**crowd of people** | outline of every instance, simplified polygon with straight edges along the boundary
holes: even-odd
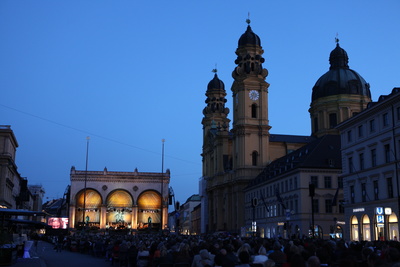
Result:
[[[225,234],[215,235],[189,236],[170,234],[138,234],[136,235],[120,235],[66,236],[62,238],[55,238],[60,244],[63,249],[79,253],[86,253],[98,257],[102,257],[112,265],[138,267],[274,267],[307,267],[326,266],[349,267],[374,266],[381,267],[400,267],[400,243],[396,241],[349,242],[331,239],[327,240],[306,238],[293,240],[252,237],[244,238]]]

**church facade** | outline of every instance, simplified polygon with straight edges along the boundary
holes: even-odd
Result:
[[[204,197],[202,202],[203,232],[224,231],[241,232],[254,230],[253,226],[255,216],[263,219],[264,225],[259,230],[271,237],[279,235],[296,233],[304,235],[309,233],[310,228],[315,227],[320,235],[330,232],[330,226],[337,226],[343,217],[343,207],[331,208],[334,197],[343,198],[343,184],[340,176],[341,168],[339,132],[336,125],[362,111],[371,100],[369,85],[358,73],[348,67],[348,53],[337,44],[329,56],[330,70],[320,77],[312,89],[312,99],[309,110],[312,130],[310,136],[270,134],[271,126],[268,117],[268,95],[269,85],[267,81],[268,71],[263,66],[264,61],[261,41],[248,24],[246,32],[239,39],[235,62],[236,66],[233,71],[232,100],[233,105],[232,126],[228,115],[230,111],[226,106],[227,101],[224,83],[215,75],[208,85],[206,93],[206,106],[203,111],[202,125],[203,129],[203,174],[200,184],[200,191]],[[318,198],[312,205],[320,204],[322,213],[328,212],[329,218],[333,221],[311,226],[312,216],[309,194],[309,184],[317,185],[316,192]],[[287,224],[286,218],[291,216],[294,211],[298,213],[298,224]],[[258,200],[259,208],[254,210],[254,198]],[[260,202],[263,197],[268,198],[265,205]],[[332,219],[332,212],[336,213],[336,224]],[[315,144],[323,143],[323,149]],[[286,231],[286,225],[294,228]],[[327,161],[321,162],[321,156]]]
[[[303,136],[271,135],[268,114],[268,93],[269,83],[265,80],[269,73],[263,66],[264,61],[260,38],[256,35],[248,24],[246,32],[239,39],[235,63],[237,65],[232,74],[234,81],[231,89],[233,97],[233,117],[232,128],[230,128],[229,109],[224,105],[227,101],[224,83],[215,75],[208,85],[206,93],[206,106],[203,111],[203,147],[202,151],[203,165],[203,174],[201,182],[202,193],[208,197],[204,198],[202,215],[204,219],[202,231],[239,231],[244,225],[244,189],[250,181],[256,177],[271,161],[299,148],[311,141],[311,137]]]

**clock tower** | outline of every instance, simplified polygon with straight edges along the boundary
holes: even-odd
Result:
[[[226,95],[222,81],[215,75],[213,80],[208,84],[206,95],[206,106],[203,111],[203,148],[202,152],[203,166],[203,185],[205,197],[202,204],[204,219],[210,231],[224,230],[229,231],[236,231],[245,225],[245,208],[244,189],[250,181],[258,175],[269,162],[270,158],[269,151],[269,132],[270,128],[268,117],[268,89],[269,85],[265,80],[268,73],[262,66],[264,59],[260,39],[248,25],[245,33],[240,37],[236,52],[237,58],[235,62],[236,66],[232,74],[234,81],[231,89],[233,94],[233,122],[231,130],[228,129],[230,121],[227,116],[230,111],[225,107]]]
[[[268,89],[269,85],[265,80],[269,72],[261,65],[264,61],[260,38],[254,33],[249,24],[246,31],[240,38],[236,52],[237,58],[234,63],[237,65],[232,74],[234,81],[232,87],[234,101],[233,110],[233,149],[234,153],[233,160],[233,168],[239,176],[245,179],[252,178],[260,172],[270,160],[268,151],[269,141],[269,131],[270,129],[268,117]]]

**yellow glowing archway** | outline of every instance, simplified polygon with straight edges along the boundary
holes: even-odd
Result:
[[[84,221],[90,225],[95,224],[93,225],[98,225],[100,222],[100,211],[102,203],[102,198],[100,194],[96,190],[92,189],[87,189],[85,190],[81,190],[76,196],[76,205],[75,218],[75,222],[82,222]],[[85,213],[84,211],[85,208]]]
[[[137,202],[138,204],[138,228],[159,227],[161,220],[161,197],[159,193],[155,191],[144,191],[139,197]]]
[[[107,207],[110,208],[110,207],[117,208],[131,208],[133,204],[133,200],[132,197],[127,191],[123,190],[115,190],[108,195],[106,202]]]
[[[111,227],[121,228],[122,227],[130,227],[132,219],[132,215],[133,199],[131,195],[126,191],[122,189],[119,189],[112,192],[108,195],[106,200],[107,214],[107,224]]]
[[[85,201],[85,190],[80,191],[77,195],[76,198],[76,206],[79,208],[83,208],[84,206],[84,204],[87,209],[93,209],[98,208],[100,207],[102,203],[102,199],[100,194],[96,191],[92,189],[86,189],[86,204]]]

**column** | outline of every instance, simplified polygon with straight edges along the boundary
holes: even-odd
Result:
[[[132,214],[131,218],[132,216],[131,225],[132,229],[137,229],[138,221],[138,209],[137,205],[134,205],[132,208]]]
[[[100,210],[100,229],[104,229],[106,228],[107,218],[107,209],[106,205],[101,205]]]

